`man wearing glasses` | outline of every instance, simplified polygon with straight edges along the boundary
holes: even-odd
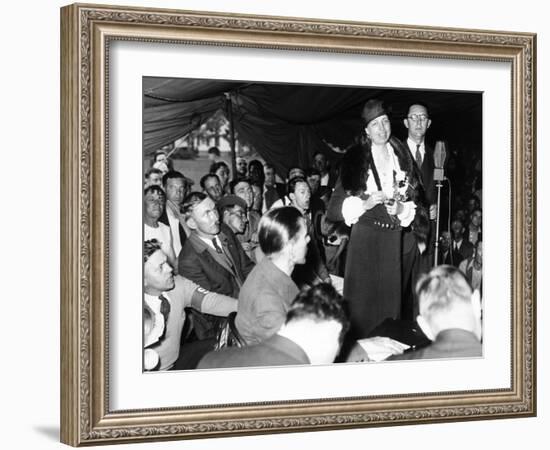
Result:
[[[224,197],[217,204],[219,215],[222,219],[222,222],[230,228],[237,237],[237,238],[245,232],[248,221],[247,212],[247,204],[243,199],[235,195],[231,194]],[[245,242],[241,242],[243,248],[248,255],[249,247],[249,243]]]
[[[434,171],[433,149],[425,143],[425,135],[431,123],[427,106],[422,103],[418,102],[410,105],[404,123],[408,131],[407,146],[419,170],[424,188],[426,201],[429,206],[430,232],[424,249],[403,255],[404,261],[410,260],[404,267],[411,267],[410,272],[403,273],[403,287],[406,294],[403,302],[402,313],[402,318],[414,320],[417,314],[417,306],[413,293],[416,280],[421,273],[429,271],[433,264],[435,244],[435,221],[437,212],[436,201],[436,191],[433,177]]]
[[[413,158],[420,170],[427,200],[430,205],[430,219],[435,221],[436,215],[436,195],[433,177],[434,170],[433,149],[425,144],[425,137],[427,130],[431,124],[428,111],[427,106],[421,103],[415,103],[409,106],[407,117],[404,120],[404,124],[408,131],[407,144]]]

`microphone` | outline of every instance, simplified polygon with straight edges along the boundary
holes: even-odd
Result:
[[[441,181],[445,179],[444,172],[444,166],[447,154],[446,149],[446,145],[444,141],[437,141],[435,145],[434,153],[433,157],[434,161],[434,175],[433,177],[434,181]]]

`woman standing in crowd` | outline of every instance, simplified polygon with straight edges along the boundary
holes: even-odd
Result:
[[[385,318],[400,318],[402,294],[403,253],[416,250],[416,239],[412,233],[403,233],[404,229],[411,226],[416,215],[421,217],[423,195],[419,175],[408,150],[399,140],[391,136],[391,126],[387,111],[381,101],[373,99],[366,102],[362,112],[366,136],[364,144],[351,147],[342,161],[340,179],[329,205],[329,220],[343,220],[352,228],[347,256],[344,283],[344,296],[349,302],[353,338],[357,339],[364,338]]]

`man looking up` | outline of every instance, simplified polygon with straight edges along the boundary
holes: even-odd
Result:
[[[153,315],[162,315],[161,322],[165,323],[165,331],[156,344],[149,347],[157,353],[160,359],[159,370],[182,369],[193,369],[202,356],[213,348],[214,341],[200,341],[180,346],[182,331],[186,316],[185,308],[190,307],[198,311],[219,316],[226,316],[237,308],[237,303],[236,299],[213,293],[201,288],[196,284],[178,275],[174,276],[172,268],[158,241],[154,239],[144,241],[144,301]]]
[[[306,222],[307,230],[310,239],[308,246],[306,260],[305,264],[296,267],[292,275],[293,279],[299,287],[306,285],[312,285],[321,281],[326,282],[331,281],[328,271],[324,262],[320,248],[320,240],[314,229],[310,209],[311,190],[305,178],[299,177],[294,177],[287,183],[288,187],[288,195],[292,205],[300,211]]]
[[[193,192],[186,197],[183,202],[182,210],[191,233],[184,245],[179,256],[178,273],[188,278],[208,290],[236,298],[246,277],[254,265],[246,255],[242,247],[231,230],[225,225],[220,226],[219,215],[213,200],[205,194],[200,192]]]
[[[253,241],[247,241],[243,240],[244,234],[247,229],[248,222],[247,213],[247,206],[245,201],[241,198],[232,194],[223,197],[218,203],[217,207],[223,223],[228,226],[238,239],[248,257],[253,261],[255,261],[255,255],[254,253],[258,245],[257,238]]]
[[[250,181],[246,179],[235,180],[230,183],[232,194],[242,198],[246,205],[246,226],[243,233],[237,235],[237,238],[241,243],[248,253],[249,256],[255,255],[255,250],[258,246],[258,230],[259,222],[261,217],[260,214],[252,209],[254,198],[253,190]],[[256,262],[255,256],[252,259]]]

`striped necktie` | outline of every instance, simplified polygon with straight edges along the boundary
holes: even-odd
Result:
[[[420,150],[420,144],[416,144],[416,150],[415,157],[417,164],[419,168],[422,166],[422,156]]]
[[[212,241],[213,244],[215,249],[218,254],[224,254],[224,253],[222,249],[218,243],[217,239],[215,238],[213,238]]]

